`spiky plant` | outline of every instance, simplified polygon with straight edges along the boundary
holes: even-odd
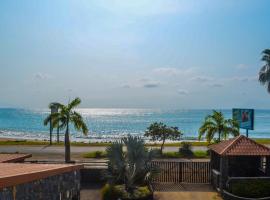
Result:
[[[137,137],[128,136],[120,141],[114,142],[106,149],[109,161],[108,162],[109,169],[107,176],[106,176],[110,184],[124,184],[128,192],[132,194],[132,192],[137,186],[144,185],[150,185],[153,177],[158,171],[158,169],[151,165],[151,161],[155,155],[152,151],[148,151],[144,146],[144,142],[141,138]],[[123,150],[124,147],[126,147],[126,151]]]
[[[65,160],[66,162],[70,162],[70,141],[69,137],[70,131],[70,124],[73,124],[75,129],[79,131],[82,131],[85,135],[89,132],[87,126],[84,121],[82,116],[77,112],[74,110],[81,102],[80,98],[75,98],[75,99],[68,104],[69,105],[64,105],[60,103],[54,103],[53,102],[53,106],[57,106],[59,108],[59,112],[48,115],[44,121],[44,125],[48,125],[48,123],[52,122],[52,126],[55,127],[59,126],[60,129],[65,129],[65,141],[64,139],[65,147]],[[52,103],[48,106],[51,107]]]
[[[214,138],[217,133],[218,137],[218,141],[221,141],[221,139],[227,139],[229,135],[230,134],[234,136],[240,135],[239,134],[239,125],[237,121],[232,119],[225,119],[224,115],[220,112],[213,110],[213,111],[212,115],[208,115],[205,119],[202,125],[199,130],[199,140],[205,135],[208,142],[211,142]]]

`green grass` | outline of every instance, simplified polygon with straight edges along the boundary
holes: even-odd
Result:
[[[93,152],[84,153],[83,155],[83,158],[106,158],[107,156],[105,151],[95,151]]]
[[[8,140],[6,141],[0,141],[0,145],[49,145],[49,141],[45,141],[33,140],[34,141],[28,140]],[[100,146],[108,146],[112,143],[108,142],[91,142],[87,143],[81,142],[71,142],[71,146],[91,146],[95,147]],[[193,146],[208,146],[209,144],[208,142],[202,141],[194,141],[189,143]],[[261,138],[263,139],[253,139],[257,142],[261,144],[270,144],[270,137],[269,139],[265,139]],[[163,146],[170,147],[180,147],[181,143],[182,142],[177,142],[173,143],[165,143],[165,145]],[[158,143],[153,143],[155,144],[146,144],[147,147],[159,147],[162,145]],[[53,142],[53,145],[57,145],[61,146],[65,143],[61,142],[59,143]]]
[[[91,152],[88,152],[83,154],[82,157],[85,158],[106,158],[107,156],[105,151],[95,151]],[[162,154],[162,158],[187,158],[184,155],[178,152],[165,152]],[[192,156],[188,158],[209,158],[206,151],[201,151],[197,150],[199,151],[193,151],[193,156]]]
[[[188,157],[186,157],[182,154],[179,152],[165,152],[162,154],[162,158],[186,158]],[[208,153],[207,155],[207,151],[206,151],[196,150],[198,151],[193,151],[193,155],[190,157],[189,158],[209,158]]]
[[[209,158],[209,154],[208,156],[207,151],[197,150],[198,151],[193,151],[193,156],[196,158]]]

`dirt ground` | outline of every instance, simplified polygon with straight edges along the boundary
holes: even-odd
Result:
[[[168,184],[164,185],[157,185],[156,188],[158,191],[154,193],[154,199],[157,200],[222,200],[222,199],[218,194],[218,193],[214,191],[210,185],[202,184]],[[87,186],[83,186],[81,192],[81,200],[99,200],[101,199],[100,192],[101,185],[91,185]]]

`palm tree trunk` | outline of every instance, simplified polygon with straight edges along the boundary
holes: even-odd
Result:
[[[164,145],[165,141],[165,137],[162,142],[161,149],[161,155],[163,152]]]
[[[67,126],[65,136],[65,161],[66,163],[70,162],[70,147],[69,132],[69,119],[67,122]]]
[[[219,136],[219,143],[221,140],[221,132],[220,131],[218,132]]]
[[[57,126],[57,143],[59,143],[59,133],[60,129],[59,128],[59,123]]]

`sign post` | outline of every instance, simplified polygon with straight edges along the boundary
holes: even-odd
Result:
[[[54,128],[52,124],[52,120],[50,120],[50,145],[52,145],[52,136],[53,128]],[[51,108],[51,114],[59,112],[58,111],[58,107],[55,105],[54,104]],[[57,128],[57,141],[59,144],[59,125]]]
[[[232,111],[233,117],[239,124],[239,128],[246,129],[246,136],[249,137],[249,133],[247,132],[250,130],[254,130],[254,109],[242,109],[234,108]]]

